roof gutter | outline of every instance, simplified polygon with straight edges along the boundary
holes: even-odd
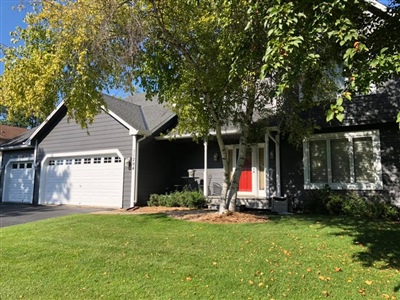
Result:
[[[31,149],[35,147],[29,144],[25,144],[23,145],[12,146],[0,147],[1,152],[2,151],[13,150],[28,149]]]

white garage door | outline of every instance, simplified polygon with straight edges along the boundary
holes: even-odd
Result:
[[[4,190],[3,201],[6,202],[32,203],[33,195],[33,175],[34,177],[33,161],[27,162],[12,162],[8,164],[5,176]]]
[[[45,163],[43,169],[44,173],[44,195],[41,196],[41,204],[66,204],[92,206],[117,207],[122,207],[123,177],[123,163],[121,157],[115,155],[85,156],[48,159]]]

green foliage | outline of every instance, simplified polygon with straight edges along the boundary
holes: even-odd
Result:
[[[158,195],[160,194],[151,194],[148,203],[149,206],[156,206],[177,207],[200,208],[206,204],[205,196],[201,193],[196,191],[176,191],[169,194]]]
[[[46,118],[62,97],[69,109],[68,113],[83,127],[92,122],[95,115],[100,112],[100,107],[104,104],[101,92],[110,88],[125,88],[132,91],[132,59],[138,48],[141,41],[141,27],[137,20],[137,15],[132,14],[132,8],[127,1],[111,0],[101,0],[95,1],[87,0],[77,1],[69,0],[63,1],[31,0],[34,11],[25,17],[26,28],[18,28],[12,34],[14,44],[21,42],[23,46],[8,47],[0,46],[0,53],[4,55],[0,60],[4,65],[4,72],[0,77],[0,104],[8,107],[8,118],[14,119],[16,114],[23,111],[27,116],[34,115],[40,119]]]
[[[372,219],[388,219],[393,220],[400,219],[400,211],[398,208],[391,204],[390,200],[382,196],[374,195],[366,199],[365,199],[354,192],[343,192],[341,193],[332,191],[327,185],[324,189],[319,190],[307,191],[305,206],[306,211],[313,213],[335,215],[344,215],[361,218]]]

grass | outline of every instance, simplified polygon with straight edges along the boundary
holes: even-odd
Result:
[[[272,216],[270,222],[262,224],[251,224],[219,225],[195,223],[172,219],[159,215],[77,215],[3,228],[0,233],[0,299],[7,299],[324,299],[400,299],[400,225],[387,222],[360,221],[352,219],[305,216]]]

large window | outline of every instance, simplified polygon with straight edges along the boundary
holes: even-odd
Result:
[[[333,189],[353,189],[362,190],[383,189],[382,180],[379,134],[377,129],[370,131],[327,134],[312,135],[304,144],[303,151],[304,171],[305,189],[309,189],[320,188],[327,184]]]

